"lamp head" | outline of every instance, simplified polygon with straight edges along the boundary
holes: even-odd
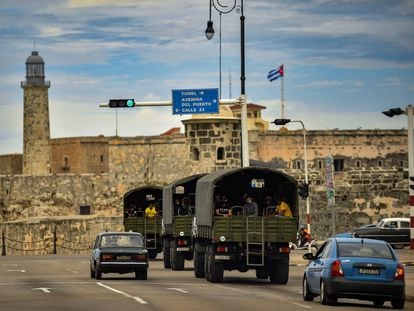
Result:
[[[211,40],[213,37],[214,36],[213,21],[209,20],[207,23],[207,27],[205,31],[206,38],[209,40]]]

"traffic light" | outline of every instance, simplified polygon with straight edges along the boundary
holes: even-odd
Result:
[[[414,190],[414,184],[411,183],[412,182],[414,182],[414,176],[410,176],[409,178],[410,182],[410,185],[409,184],[410,189]]]
[[[274,123],[276,125],[285,125],[290,122],[291,122],[291,119],[276,119],[271,123]]]
[[[394,115],[398,115],[405,114],[405,111],[400,108],[392,108],[390,109],[382,112],[383,114],[389,117],[393,117]]]
[[[109,107],[112,108],[131,108],[135,107],[135,103],[134,99],[110,99],[109,102]]]
[[[302,183],[299,187],[299,196],[300,196],[304,199],[308,197],[309,195],[309,185],[306,183]]]

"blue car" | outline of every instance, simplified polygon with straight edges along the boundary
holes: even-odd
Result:
[[[387,301],[391,301],[391,305],[396,309],[403,309],[405,302],[405,278],[404,269],[392,247],[386,241],[357,238],[339,238],[335,237],[327,240],[315,255],[308,253],[303,256],[304,259],[309,260],[309,264],[305,270],[302,285],[304,301],[311,301],[318,295],[322,304],[335,304],[339,298],[346,298],[373,301],[375,306],[380,307]]]

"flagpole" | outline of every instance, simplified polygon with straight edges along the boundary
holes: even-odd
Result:
[[[284,119],[285,119],[284,98],[284,74],[281,78],[281,118]]]

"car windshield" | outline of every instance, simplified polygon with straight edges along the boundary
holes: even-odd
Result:
[[[390,249],[387,244],[371,243],[364,241],[360,242],[362,243],[358,243],[342,242],[338,243],[338,257],[366,257],[377,258],[390,259],[394,259],[393,255]]]
[[[143,247],[143,242],[141,237],[136,235],[127,235],[116,234],[112,235],[106,235],[102,236],[100,246],[103,247]]]

